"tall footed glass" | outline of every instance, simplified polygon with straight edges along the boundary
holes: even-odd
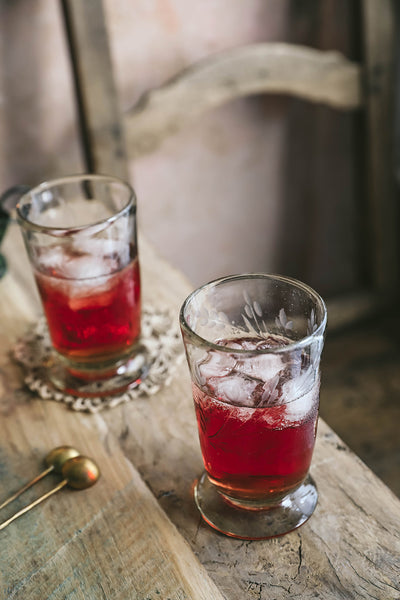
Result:
[[[224,534],[243,539],[259,539],[282,535],[300,526],[310,517],[315,508],[318,496],[315,484],[309,473],[316,435],[319,402],[320,362],[327,317],[325,304],[319,295],[307,285],[293,279],[276,275],[249,274],[222,278],[197,289],[185,300],[180,313],[180,323],[190,373],[201,448],[205,470],[195,485],[195,501],[202,516],[207,523]]]
[[[86,397],[116,394],[137,384],[147,371],[147,355],[140,342],[141,296],[136,230],[136,199],[132,187],[117,178],[97,175],[77,175],[46,182],[24,194],[17,205],[17,215],[44,309],[54,353],[47,369],[49,381],[57,388],[73,395]]]

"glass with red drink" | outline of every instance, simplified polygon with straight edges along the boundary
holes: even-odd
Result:
[[[22,196],[17,206],[17,214],[43,306],[54,351],[53,360],[48,369],[49,378],[56,387],[74,395],[95,396],[114,394],[134,385],[146,374],[146,354],[140,342],[141,297],[136,228],[136,200],[132,187],[117,178],[95,175],[78,175],[43,183]]]
[[[286,277],[262,274],[252,274],[227,277],[210,283],[193,292],[185,301],[181,309],[180,322],[192,383],[193,396],[205,471],[195,485],[195,501],[205,521],[218,530],[230,536],[246,539],[258,539],[281,535],[298,527],[311,516],[317,501],[317,490],[309,472],[315,441],[318,415],[320,374],[319,368],[327,316],[324,302],[316,292],[301,282]]]

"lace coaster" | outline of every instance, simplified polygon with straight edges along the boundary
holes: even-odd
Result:
[[[135,399],[141,396],[151,396],[158,392],[162,386],[167,386],[171,381],[176,368],[184,357],[183,346],[178,327],[174,322],[172,315],[167,311],[147,306],[142,312],[142,343],[149,353],[150,363],[149,371],[145,379],[135,388],[125,391],[119,396],[94,397],[88,398],[68,395],[50,386],[45,377],[45,369],[51,354],[51,344],[45,318],[41,317],[38,321],[16,344],[13,350],[13,355],[16,361],[24,367],[25,371],[24,381],[28,388],[44,400],[53,400],[64,403],[74,410],[95,413]]]

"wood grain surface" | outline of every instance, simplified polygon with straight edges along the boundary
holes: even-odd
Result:
[[[65,489],[0,532],[0,598],[104,599],[203,599],[252,600],[299,598],[359,598],[400,599],[400,502],[378,478],[358,459],[321,419],[312,470],[319,490],[319,502],[313,517],[298,530],[280,538],[255,542],[235,540],[216,533],[203,523],[193,504],[191,487],[202,466],[186,365],[182,364],[171,384],[149,400],[144,398],[95,415],[76,413],[55,402],[38,400],[23,387],[21,370],[8,356],[13,343],[41,310],[18,231],[14,225],[8,232],[4,247],[10,271],[0,283],[1,346],[0,363],[0,452],[1,498],[13,491],[41,468],[41,460],[52,446],[70,443],[99,461],[103,474],[96,487],[80,492]],[[160,259],[142,238],[140,247],[145,301],[172,309],[176,314],[191,285],[177,272]],[[53,484],[56,478],[49,477],[20,500],[21,504]]]
[[[120,120],[116,91],[116,85],[114,80],[107,28],[103,3],[98,0],[61,0],[66,34],[71,61],[71,67],[75,88],[76,104],[83,146],[83,152],[88,172],[111,174],[128,180],[128,169],[126,161],[126,153],[124,129]]]

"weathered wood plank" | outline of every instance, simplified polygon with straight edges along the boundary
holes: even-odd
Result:
[[[150,399],[142,399],[96,415],[75,414],[55,403],[36,400],[22,388],[20,369],[11,362],[8,353],[12,343],[38,311],[35,302],[26,301],[31,295],[31,281],[23,278],[29,271],[17,230],[12,226],[6,237],[4,248],[11,270],[0,283],[0,315],[8,315],[1,322],[0,366],[2,390],[0,394],[1,467],[9,485],[15,487],[30,475],[50,445],[71,442],[97,458],[103,467],[103,477],[95,487],[83,492],[64,492],[2,532],[9,542],[0,546],[0,559],[9,566],[0,577],[12,589],[5,598],[13,598],[20,589],[27,600],[34,598],[39,584],[42,598],[54,590],[53,598],[64,598],[67,590],[75,598],[99,597],[102,588],[106,597],[158,599],[155,590],[170,590],[171,598],[197,598],[202,593],[197,583],[203,576],[186,545],[171,529],[173,522],[202,564],[224,598],[231,600],[304,599],[361,598],[400,599],[399,563],[400,557],[400,502],[341,441],[321,420],[312,471],[319,489],[320,499],[315,515],[299,530],[279,539],[257,542],[245,542],[218,535],[201,521],[192,501],[191,484],[202,468],[188,372],[185,364],[180,365],[172,384]],[[167,307],[176,313],[190,286],[180,274],[159,258],[145,242],[141,240],[144,301]],[[170,519],[165,521],[137,474],[143,478]],[[160,576],[147,591],[145,584],[148,575],[153,576],[153,564],[160,568]],[[210,583],[205,597],[218,597]]]
[[[128,173],[124,131],[122,125],[113,75],[112,64],[102,0],[61,0],[75,83],[78,110],[83,140],[83,149],[88,171],[117,176],[128,180]]]
[[[201,114],[230,100],[250,94],[271,93],[284,93],[315,102],[319,102],[340,109],[352,109],[360,107],[362,102],[360,67],[337,52],[322,52],[298,45],[279,43],[267,43],[246,46],[218,54],[197,63],[163,86],[147,93],[125,116],[128,143],[134,157],[154,150],[164,139]]]
[[[65,443],[72,444],[88,455],[95,457],[102,469],[102,476],[96,486],[83,492],[64,490],[2,531],[0,543],[0,596],[3,600],[20,597],[31,599],[49,597],[60,600],[69,597],[96,600],[101,597],[121,599],[168,598],[179,600],[197,598],[223,600],[221,595],[186,543],[160,508],[150,491],[144,484],[132,462],[124,455],[120,441],[116,440],[104,419],[70,412],[62,405],[37,401],[21,387],[21,371],[8,357],[11,342],[38,313],[36,293],[30,302],[30,285],[24,290],[19,276],[27,267],[21,251],[1,283],[0,431],[0,446],[1,498],[5,497],[42,468],[42,459],[50,448]],[[57,479],[50,477],[23,496],[15,505],[20,506],[54,484]],[[0,516],[5,519],[16,509],[11,504]],[[14,250],[23,250],[19,238]]]
[[[101,442],[101,433],[105,434],[104,423],[96,419],[81,418],[56,403],[33,402],[28,395],[19,394],[7,416],[2,418],[2,494],[23,481],[42,468],[41,460],[49,448],[62,444],[66,440],[87,455],[95,456],[102,470],[102,476],[94,488],[80,493],[69,490],[62,491],[42,505],[19,519],[1,532],[0,563],[11,566],[0,570],[0,590],[9,590],[1,598],[37,598],[36,590],[42,590],[47,597],[62,598],[71,597],[87,600],[96,600],[100,597],[113,598],[196,598],[221,600],[222,597],[183,539],[161,509],[132,464],[126,458],[110,433]],[[35,487],[24,499],[36,497],[40,489],[49,489],[57,479]],[[16,509],[10,505],[6,511],[10,514]],[[87,568],[95,563],[97,568]]]

